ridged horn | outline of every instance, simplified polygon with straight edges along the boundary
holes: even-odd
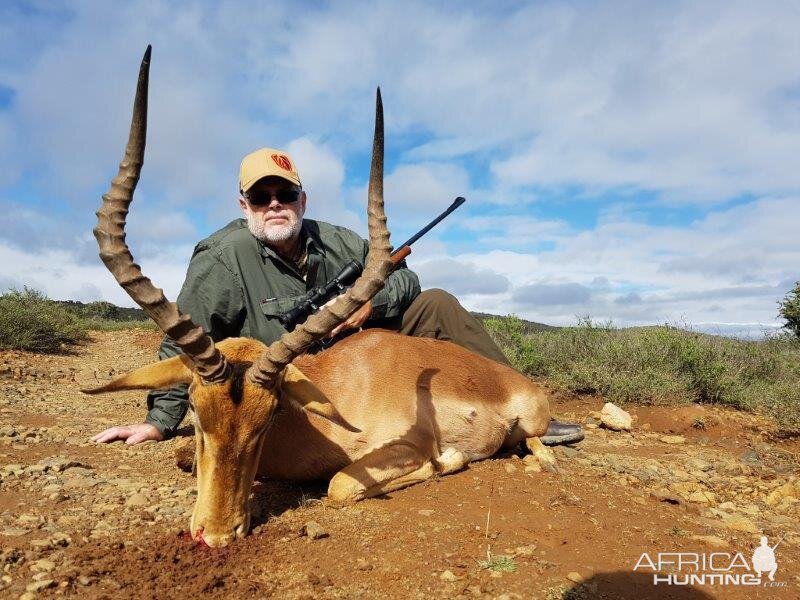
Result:
[[[138,181],[143,163],[146,140],[148,88],[151,46],[148,45],[141,63],[128,142],[117,175],[112,181],[109,191],[102,197],[102,205],[96,213],[99,222],[93,231],[99,246],[101,260],[127,293],[183,351],[192,360],[201,379],[207,383],[220,383],[226,379],[228,368],[226,360],[216,348],[212,339],[201,328],[193,323],[189,315],[180,313],[176,305],[166,299],[162,289],[155,287],[135,262],[126,243],[124,230],[128,208]]]

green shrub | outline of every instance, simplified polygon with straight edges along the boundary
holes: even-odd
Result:
[[[517,369],[528,375],[546,377],[559,388],[578,393],[598,393],[614,403],[663,404],[687,404],[693,402],[722,404],[774,416],[784,431],[800,433],[800,340],[789,335],[780,335],[757,341],[747,341],[708,335],[670,326],[617,329],[609,323],[598,324],[584,318],[576,326],[547,331],[524,333],[517,317],[486,319],[486,327]]]
[[[88,338],[86,326],[81,319],[39,292],[25,287],[23,291],[12,290],[0,295],[0,349],[16,349],[48,353],[56,353],[64,350],[65,346],[83,341]]]
[[[786,320],[785,327],[795,335],[800,338],[800,282],[796,282],[795,286],[779,304],[779,316]]]

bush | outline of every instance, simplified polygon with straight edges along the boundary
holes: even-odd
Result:
[[[86,325],[81,319],[39,292],[25,287],[23,291],[12,290],[0,296],[0,349],[16,349],[48,353],[55,353],[63,351],[65,346],[83,341],[88,338]]]
[[[800,338],[800,282],[797,282],[794,287],[779,304],[779,316],[786,320],[785,327],[795,335]]]
[[[544,376],[561,389],[578,393],[598,393],[614,403],[664,404],[715,403],[773,415],[784,431],[800,433],[800,340],[788,335],[779,335],[759,341],[747,341],[708,335],[669,326],[618,329],[609,324],[598,324],[585,319],[573,327],[523,334],[519,319],[509,318],[486,319],[485,325],[517,369],[530,376]]]

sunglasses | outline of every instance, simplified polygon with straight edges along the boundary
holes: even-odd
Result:
[[[253,190],[249,191],[245,194],[245,198],[251,206],[265,206],[271,204],[273,197],[281,204],[290,204],[296,202],[300,198],[301,190],[281,189],[273,192],[262,190]]]

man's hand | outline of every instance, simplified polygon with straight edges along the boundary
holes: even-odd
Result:
[[[366,303],[354,313],[344,322],[332,330],[332,331],[329,337],[334,337],[339,333],[348,329],[357,328],[361,327],[370,317],[373,309],[371,301]]]
[[[164,437],[161,433],[154,425],[145,423],[131,425],[111,427],[92,437],[92,441],[99,443],[107,443],[119,440],[125,440],[125,444],[132,445],[137,444],[148,440],[163,441]]]

